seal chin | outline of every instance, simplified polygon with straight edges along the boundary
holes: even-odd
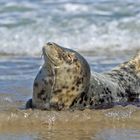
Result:
[[[53,48],[53,43],[46,43],[43,47],[42,49],[43,53],[43,55],[49,55],[47,54],[51,52],[51,50],[52,46]]]
[[[53,58],[57,53],[56,48],[56,44],[54,43],[49,42],[45,44],[42,49],[43,53],[44,56],[48,56]]]

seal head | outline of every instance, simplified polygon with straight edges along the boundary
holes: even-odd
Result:
[[[34,107],[40,109],[45,109],[49,110],[53,108],[60,110],[69,108],[74,100],[76,98],[82,94],[83,92],[87,92],[90,82],[90,69],[88,64],[86,60],[78,53],[70,49],[64,48],[54,43],[50,43],[45,44],[42,50],[43,51],[44,59],[45,62],[37,76],[34,82],[33,96],[32,101],[32,107]]]

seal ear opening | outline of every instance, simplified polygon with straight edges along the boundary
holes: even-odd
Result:
[[[26,103],[25,109],[29,109],[33,108],[32,103],[32,99],[29,99]]]

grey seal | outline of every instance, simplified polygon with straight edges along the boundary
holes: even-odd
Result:
[[[58,110],[72,109],[101,108],[111,107],[117,104],[122,104],[135,102],[139,102],[140,92],[140,53],[139,53],[129,61],[122,64],[116,67],[110,71],[103,73],[95,73],[91,74],[89,65],[85,58],[77,52],[73,50],[66,48],[61,47],[57,44],[49,42],[43,46],[44,63],[42,67],[36,77],[34,81],[33,90],[33,97],[26,104],[26,108],[35,108],[45,110],[49,110],[53,109]]]

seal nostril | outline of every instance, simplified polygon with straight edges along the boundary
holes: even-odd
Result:
[[[52,46],[54,44],[52,42],[48,42],[47,45]]]

